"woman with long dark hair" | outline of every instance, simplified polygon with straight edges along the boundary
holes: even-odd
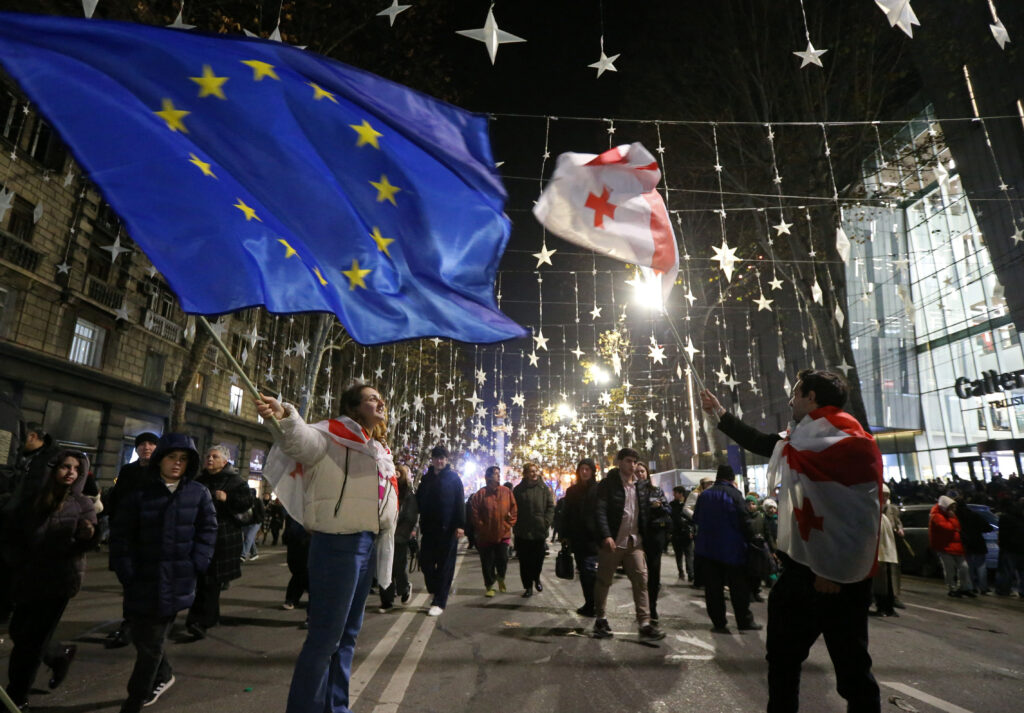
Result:
[[[14,646],[9,662],[7,693],[16,705],[27,709],[28,693],[41,663],[45,662],[53,671],[48,687],[55,688],[63,682],[76,651],[75,645],[54,647],[56,652],[49,652],[50,641],[68,603],[80,590],[85,567],[85,552],[94,546],[98,533],[95,508],[91,499],[82,494],[89,469],[89,460],[83,453],[63,449],[50,462],[45,480],[35,492],[36,497],[13,503],[5,528],[5,557],[12,574],[12,596],[15,606],[9,629]]]
[[[341,395],[342,417],[310,425],[305,423],[294,407],[263,395],[256,403],[261,416],[278,418],[283,432],[268,457],[266,472],[269,482],[279,483],[283,478],[302,485],[301,499],[283,503],[310,533],[308,635],[296,663],[287,704],[287,713],[322,713],[326,710],[348,711],[350,673],[356,640],[361,629],[365,604],[373,578],[376,547],[376,575],[381,588],[391,585],[393,538],[398,509],[394,462],[386,443],[386,406],[378,391],[367,384],[354,384]]]

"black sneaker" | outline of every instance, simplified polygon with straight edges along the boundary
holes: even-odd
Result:
[[[123,647],[129,645],[131,641],[129,630],[123,626],[107,636],[104,642],[104,647],[108,649],[114,649]]]
[[[196,640],[201,640],[206,638],[206,629],[197,623],[186,623],[186,631]]]
[[[595,612],[593,607],[588,607],[587,605],[583,605],[575,611],[578,615],[586,617],[595,617]]]
[[[611,638],[613,634],[608,623],[607,619],[603,618],[596,619],[593,631],[593,637],[600,639]]]
[[[639,639],[646,641],[657,641],[665,638],[665,633],[658,628],[653,623],[649,623],[639,628]]]
[[[737,629],[742,631],[747,630],[752,631],[763,630],[763,625],[753,622],[749,623],[741,626],[737,626]]]
[[[143,702],[143,707],[147,707],[153,705],[158,699],[164,693],[177,681],[173,675],[168,680],[157,684],[154,689],[150,697]]]
[[[410,601],[412,588],[410,584],[401,595],[401,603],[406,604]]]

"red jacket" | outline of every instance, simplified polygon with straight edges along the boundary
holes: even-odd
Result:
[[[965,553],[961,539],[960,526],[959,520],[953,512],[943,509],[936,503],[930,512],[929,525],[929,546],[937,552],[961,556]]]

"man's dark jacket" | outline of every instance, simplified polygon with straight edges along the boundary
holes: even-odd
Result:
[[[694,521],[697,527],[695,555],[731,565],[743,565],[747,558],[747,543],[751,541],[754,535],[744,497],[732,481],[718,480],[712,487],[702,492],[698,498],[694,511]]]
[[[204,470],[196,477],[195,482],[208,488],[215,508],[218,527],[215,553],[205,575],[221,582],[230,581],[241,577],[241,562],[243,543],[243,529],[234,516],[244,514],[251,506],[255,514],[257,504],[262,509],[262,503],[255,503],[248,484],[231,465],[227,465],[216,474],[211,474]],[[227,497],[225,501],[218,501],[214,495],[217,490],[225,492]]]
[[[597,484],[594,508],[594,526],[598,543],[608,538],[616,539],[621,523],[624,511],[626,493],[618,467],[609,470],[604,479]],[[644,533],[647,527],[646,482],[637,478],[632,487],[636,489],[638,510],[638,533]]]
[[[466,526],[464,488],[462,481],[453,469],[446,465],[442,471],[436,472],[432,466],[423,477],[415,494],[419,512],[421,533],[426,537],[450,537],[458,529],[464,530]]]
[[[598,546],[593,527],[593,516],[597,483],[593,477],[586,481],[576,483],[568,488],[563,499],[563,508],[562,525],[558,535],[568,541],[571,549],[582,556],[592,556],[597,554]]]

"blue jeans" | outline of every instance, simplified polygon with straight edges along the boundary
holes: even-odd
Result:
[[[258,554],[255,544],[255,539],[261,527],[261,523],[254,523],[244,527],[243,543],[242,556],[248,558]]]
[[[288,698],[286,713],[349,713],[349,684],[355,644],[362,625],[364,608],[373,576],[375,534],[368,532],[353,534],[332,534],[313,532],[310,544],[308,568],[309,583],[308,634],[297,660]]]

